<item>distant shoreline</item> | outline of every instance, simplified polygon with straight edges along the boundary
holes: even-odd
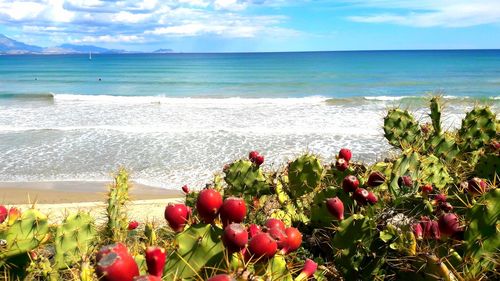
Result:
[[[102,52],[104,53],[95,52],[91,53],[94,55],[179,55],[214,54],[214,55],[221,54],[283,54],[306,53],[329,53],[362,52],[438,52],[458,52],[481,51],[500,51],[500,49],[492,49],[488,48],[486,49],[396,49],[392,50],[388,49],[372,50],[366,50],[362,49],[356,50],[325,50],[303,51],[273,51],[251,52],[240,51],[238,52],[181,52],[177,51],[167,52],[136,52],[132,51],[122,52]],[[0,56],[57,56],[61,55],[63,56],[67,55],[72,56],[88,55],[88,52],[68,53],[0,53]]]

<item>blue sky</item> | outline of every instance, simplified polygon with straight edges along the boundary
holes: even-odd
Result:
[[[309,0],[141,0],[136,1],[128,0],[117,1],[107,0],[34,0],[26,1],[14,0],[8,1],[0,0],[0,32],[17,40],[46,47],[67,43],[96,45],[105,47],[141,51],[150,51],[161,48],[170,48],[180,52],[220,52],[354,50],[401,49],[443,49],[500,48],[500,0],[423,0],[417,1],[385,0],[319,1]]]

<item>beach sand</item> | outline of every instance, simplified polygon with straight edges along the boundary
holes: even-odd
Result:
[[[36,208],[49,216],[49,221],[54,222],[59,222],[69,213],[79,210],[88,211],[99,222],[105,220],[105,195],[107,191],[107,185],[112,182],[86,182],[66,181],[64,182],[0,182],[0,203],[8,207],[15,206],[23,210],[30,208],[35,204]],[[133,183],[130,192],[131,201],[127,207],[129,214],[129,218],[141,222],[149,221],[164,222],[163,215],[165,206],[171,202],[181,202],[183,199],[183,194],[179,191],[168,190],[151,187],[135,183]]]

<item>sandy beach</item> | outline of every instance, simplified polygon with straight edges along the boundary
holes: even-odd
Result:
[[[64,182],[0,182],[0,204],[8,206],[16,206],[22,210],[30,208],[35,204],[37,209],[48,215],[51,222],[55,222],[59,221],[65,217],[67,213],[78,210],[88,211],[92,215],[99,221],[104,219],[105,209],[105,195],[107,191],[107,186],[111,182],[85,182],[68,181]],[[144,185],[133,183],[130,192],[131,201],[128,206],[130,218],[141,222],[152,220],[159,222],[163,222],[163,214],[165,206],[169,203],[182,200],[183,196],[180,191],[176,191],[156,188]]]

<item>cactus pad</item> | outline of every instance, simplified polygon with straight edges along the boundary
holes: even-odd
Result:
[[[251,162],[247,160],[238,160],[229,165],[224,171],[225,175],[224,179],[229,187],[226,191],[227,194],[232,195],[240,195],[242,194],[255,196],[263,194],[268,194],[270,186],[264,175],[259,167],[255,165]]]
[[[211,267],[219,267],[224,262],[223,257],[223,245],[220,238],[222,231],[220,228],[207,224],[199,224],[191,226],[182,232],[176,235],[174,242],[177,248],[168,256],[164,271],[164,276],[167,280],[186,279],[188,280],[193,279],[197,280],[205,277],[204,267],[209,273],[214,269]]]
[[[57,229],[54,243],[55,249],[55,255],[54,259],[56,268],[63,269],[69,267],[78,262],[91,251],[92,247],[91,246],[95,241],[96,235],[96,231],[92,217],[86,213],[80,212],[68,216]]]
[[[467,113],[465,117],[462,121],[462,125],[458,133],[461,148],[465,151],[471,151],[476,150],[488,143],[491,139],[495,137],[497,132],[496,127],[497,127],[496,116],[488,107],[478,107]]]
[[[310,154],[306,154],[288,164],[288,170],[289,193],[292,197],[296,198],[312,191],[319,186],[323,177],[323,167],[320,162],[318,158]]]
[[[400,148],[411,146],[419,142],[421,138],[421,132],[420,127],[417,121],[415,121],[412,115],[410,115],[408,111],[399,109],[390,109],[387,115],[384,119],[384,127],[383,127],[386,138],[392,146]]]

